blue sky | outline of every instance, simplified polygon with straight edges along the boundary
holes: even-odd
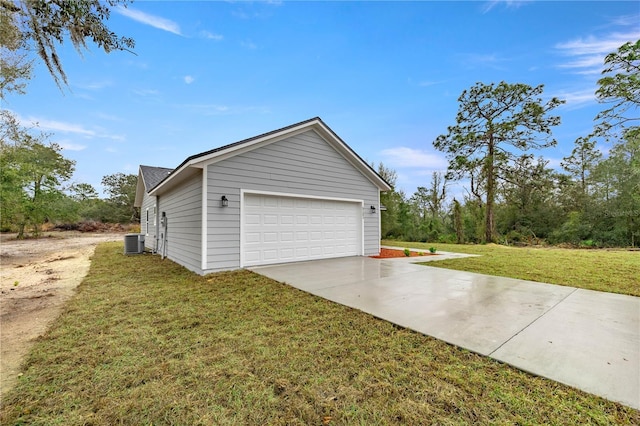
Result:
[[[557,110],[563,122],[553,131],[559,145],[542,153],[553,167],[571,152],[574,140],[591,132],[595,115],[604,108],[595,101],[594,93],[605,55],[625,42],[640,39],[640,7],[638,2],[524,2],[502,1],[476,2],[306,2],[136,1],[126,9],[114,10],[108,23],[112,31],[136,39],[135,55],[124,51],[106,54],[93,45],[80,57],[69,42],[58,48],[70,85],[62,93],[39,61],[25,95],[11,95],[2,105],[18,114],[23,123],[37,122],[42,130],[53,134],[50,140],[64,146],[64,155],[77,161],[74,182],[88,182],[99,190],[102,176],[118,172],[137,173],[138,164],[173,167],[191,155],[317,116],[321,118],[366,161],[385,164],[398,172],[398,188],[411,195],[417,187],[428,185],[432,171],[446,171],[446,158],[432,148],[432,141],[454,123],[461,92],[478,82],[545,84],[545,97],[557,96],[568,102]]]

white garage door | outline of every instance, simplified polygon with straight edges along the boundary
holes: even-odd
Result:
[[[300,198],[246,193],[244,196],[242,237],[243,241],[243,266],[250,266],[337,257],[362,255],[362,204],[358,202],[350,202],[330,200]]]

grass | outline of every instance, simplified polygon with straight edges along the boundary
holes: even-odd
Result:
[[[201,277],[157,256],[122,256],[122,243],[106,243],[96,249],[90,272],[61,316],[35,346],[25,364],[18,386],[6,396],[0,411],[1,425],[217,424],[221,425],[422,424],[639,424],[638,411],[549,380],[533,376],[503,364],[300,291],[248,271],[237,271]]]
[[[640,296],[640,252],[622,250],[546,248],[528,248],[503,246],[494,244],[484,245],[467,245],[420,243],[383,240],[381,244],[385,245],[423,249],[434,246],[439,252],[446,251],[482,255],[478,257],[446,260],[428,263],[429,266],[439,267],[555,284],[636,296]]]

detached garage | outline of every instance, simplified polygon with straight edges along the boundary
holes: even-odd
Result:
[[[389,185],[320,119],[316,118],[189,157],[174,170],[140,165],[135,205],[141,208],[141,230],[145,235],[146,248],[168,258],[200,274],[252,266],[338,257],[379,254],[380,248],[380,191],[390,190]]]

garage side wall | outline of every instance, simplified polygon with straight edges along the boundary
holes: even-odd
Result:
[[[154,212],[156,204],[156,196],[150,196],[146,193],[144,194],[140,214],[141,227],[140,231],[145,237],[145,248],[151,250],[155,249],[156,230]]]
[[[379,249],[379,208],[374,215],[370,213],[370,205],[379,206],[379,190],[330,145],[313,130],[305,132],[251,151],[207,166],[208,200],[207,271],[240,268],[240,189],[247,191],[254,190],[322,197],[364,200],[364,255],[377,254]],[[220,207],[220,199],[223,194],[229,199],[229,207]]]
[[[198,173],[177,187],[159,196],[158,221],[161,220],[162,212],[166,212],[166,243],[161,236],[164,232],[164,227],[159,225],[159,235],[161,240],[158,245],[158,251],[163,254],[163,244],[166,244],[166,256],[170,259],[192,271],[201,274],[201,257],[202,249],[201,245],[202,217],[202,175]]]

